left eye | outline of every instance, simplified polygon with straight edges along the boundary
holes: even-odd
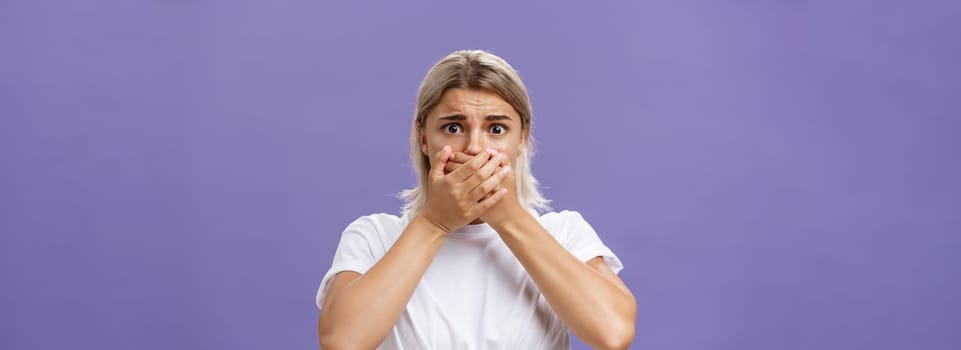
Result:
[[[460,125],[452,123],[453,124],[448,124],[443,127],[445,132],[450,133],[452,134],[457,133],[461,130]]]
[[[506,130],[503,126],[497,125],[495,125],[491,127],[490,131],[495,134],[502,134],[506,132]]]

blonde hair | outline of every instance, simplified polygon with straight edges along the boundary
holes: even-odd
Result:
[[[491,53],[480,50],[461,50],[450,54],[435,64],[428,72],[419,88],[411,134],[411,157],[413,168],[417,170],[419,177],[419,186],[401,192],[400,196],[405,202],[402,213],[416,215],[426,203],[430,158],[421,151],[420,136],[428,114],[440,101],[443,94],[446,90],[453,88],[485,89],[497,94],[513,107],[519,115],[525,140],[513,165],[517,181],[516,192],[520,203],[527,210],[545,211],[550,210],[549,201],[539,191],[538,182],[531,172],[530,159],[533,154],[534,139],[531,134],[532,120],[532,109],[527,92],[516,71],[503,59]]]

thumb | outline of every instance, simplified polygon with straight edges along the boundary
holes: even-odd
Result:
[[[431,158],[431,166],[430,177],[442,177],[444,174],[444,169],[452,153],[450,146],[445,146]]]

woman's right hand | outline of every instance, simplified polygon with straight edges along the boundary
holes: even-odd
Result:
[[[452,152],[449,146],[445,147],[431,158],[431,167],[428,179],[427,199],[421,214],[428,221],[447,233],[462,227],[477,218],[498,202],[507,193],[506,189],[491,193],[506,177],[507,171],[496,171],[502,165],[508,164],[502,154],[490,149],[477,155],[449,174],[444,173],[446,163],[451,160]]]

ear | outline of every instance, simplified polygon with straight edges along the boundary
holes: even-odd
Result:
[[[421,150],[421,151],[424,156],[431,157],[428,153],[428,149],[426,140],[426,136],[422,127],[418,131]]]

